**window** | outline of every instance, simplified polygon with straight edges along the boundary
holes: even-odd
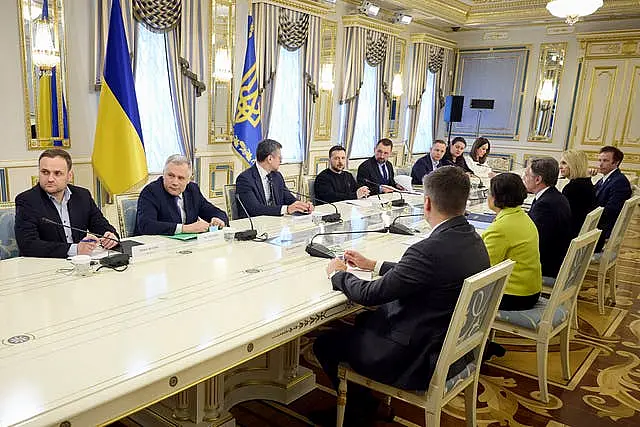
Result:
[[[418,122],[412,152],[413,154],[424,153],[429,151],[433,141],[433,122],[434,118],[435,88],[435,74],[427,70],[427,84],[424,92],[421,98],[420,108]]]
[[[297,163],[303,160],[303,152],[301,134],[301,91],[302,73],[300,59],[301,49],[292,52],[280,46],[274,91],[268,137],[282,143],[282,149],[283,163]]]
[[[353,138],[350,158],[364,158],[372,156],[373,150],[376,143],[375,124],[378,117],[377,106],[377,67],[372,67],[365,63],[363,83],[360,89],[358,100],[358,105],[355,122],[354,134]]]
[[[138,34],[136,50],[135,84],[148,169],[149,173],[161,173],[167,157],[175,153],[185,154],[178,133],[169,83],[168,65],[165,46],[165,38],[163,34],[150,32],[144,25],[138,24],[137,29]]]

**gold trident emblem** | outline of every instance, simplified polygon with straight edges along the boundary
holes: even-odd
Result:
[[[257,80],[256,65],[254,64],[243,77],[240,92],[235,119],[235,124],[247,121],[255,128],[259,122],[261,117],[260,108],[258,102]]]

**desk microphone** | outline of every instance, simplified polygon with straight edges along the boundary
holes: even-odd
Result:
[[[87,234],[94,234],[89,231],[90,230],[85,230],[61,223],[57,222],[46,217],[42,217],[40,221],[67,228],[68,228],[72,230],[81,232]],[[119,244],[121,243],[119,239],[116,239],[108,237],[101,236],[99,237],[97,238],[111,240],[116,242]]]
[[[392,189],[394,193],[399,193],[400,195],[400,199],[395,199],[391,201],[392,206],[395,207],[403,207],[407,205],[407,202],[404,200],[402,192],[390,186],[386,185],[386,187]],[[376,183],[370,180],[365,178],[364,181],[370,184],[380,186],[381,184]],[[379,192],[378,195],[379,197]]]
[[[124,253],[120,253],[116,252],[115,254],[106,256],[100,259],[99,262],[102,266],[114,269],[121,267],[127,266],[129,263],[130,254]],[[48,223],[84,233],[87,234],[91,234],[89,230],[85,230],[81,229],[61,223],[55,221],[45,217],[41,217],[42,222]],[[115,239],[108,237],[100,237],[100,238],[115,241],[121,246],[122,250],[124,250],[124,247],[119,239]],[[122,271],[121,269],[116,271]]]
[[[375,233],[386,233],[388,228],[384,227],[386,228],[375,230],[349,231],[339,232],[330,232],[318,233],[313,236],[310,241],[305,250],[310,256],[315,257],[331,259],[335,258],[335,253],[327,247],[321,244],[317,243],[313,243],[313,241],[316,237],[324,235],[341,235],[352,234]]]
[[[408,227],[400,223],[396,223],[399,218],[412,217],[416,217],[418,216],[423,217],[424,213],[419,214],[415,214],[401,215],[395,218],[392,222],[388,228],[389,233],[395,234],[406,235],[414,235],[414,232]]]
[[[236,240],[244,241],[253,240],[257,238],[257,232],[254,227],[251,216],[249,214],[245,206],[241,200],[238,194],[235,194],[236,199],[240,204],[250,223],[251,229],[237,232],[233,235]]]
[[[295,194],[312,200],[313,201],[319,201],[319,202],[331,205],[335,209],[335,213],[325,214],[321,217],[322,221],[330,223],[339,222],[341,219],[341,215],[337,207],[334,203],[325,201],[320,199],[316,197],[312,197],[309,195],[289,190],[291,192]]]

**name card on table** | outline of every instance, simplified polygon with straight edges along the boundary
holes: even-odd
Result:
[[[166,245],[162,242],[155,242],[153,243],[145,244],[131,247],[131,251],[132,259],[137,259],[151,257],[159,254],[164,251]]]
[[[224,234],[223,230],[216,230],[214,231],[207,232],[205,233],[201,233],[197,235],[197,243],[200,244],[215,242],[223,239]]]

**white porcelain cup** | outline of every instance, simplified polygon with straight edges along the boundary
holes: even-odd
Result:
[[[71,256],[71,261],[74,266],[74,273],[81,276],[85,276],[89,274],[90,270],[91,256],[87,255],[77,255],[72,257]]]

